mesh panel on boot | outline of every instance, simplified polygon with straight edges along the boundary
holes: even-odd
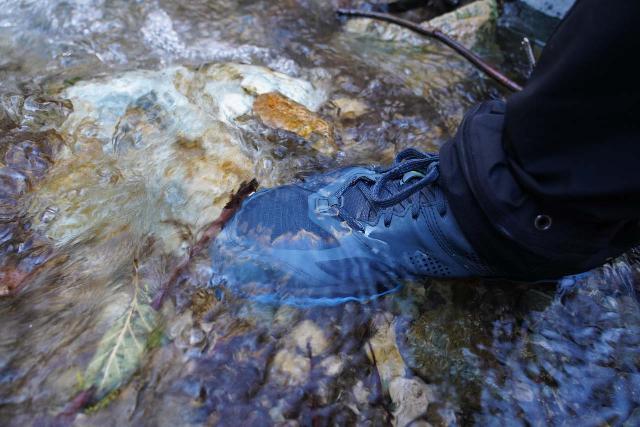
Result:
[[[433,257],[420,251],[417,251],[412,255],[408,257],[418,272],[426,275],[440,277],[446,277],[451,275],[450,269],[445,265]]]
[[[376,211],[372,209],[369,203],[362,193],[361,189],[356,186],[352,186],[345,191],[342,195],[343,200],[342,205],[343,209],[356,219],[366,221],[374,221],[376,216]]]
[[[330,234],[321,228],[309,219],[308,202],[309,191],[297,186],[284,186],[264,193],[249,200],[239,213],[238,226],[267,238],[270,243],[282,236],[289,237],[299,236],[296,242],[301,243],[306,236],[310,242],[313,241],[313,249],[333,247],[339,246],[338,241]],[[302,248],[297,244],[296,249]]]

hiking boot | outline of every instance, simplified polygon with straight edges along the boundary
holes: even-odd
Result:
[[[223,283],[241,293],[262,301],[298,305],[330,305],[352,300],[360,301],[377,297],[396,290],[404,280],[424,277],[455,278],[498,275],[480,259],[462,233],[448,206],[439,183],[439,163],[437,155],[409,149],[398,154],[393,165],[387,168],[353,166],[309,178],[305,182],[260,191],[246,199],[237,214],[230,220],[212,245],[210,252],[215,273],[211,280],[214,285]]]

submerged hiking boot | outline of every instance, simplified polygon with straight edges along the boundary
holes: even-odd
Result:
[[[225,227],[211,247],[214,274],[211,281],[213,285],[224,283],[238,292],[265,302],[279,302],[297,305],[318,305],[373,298],[395,290],[402,280],[423,277],[454,278],[497,275],[476,254],[462,233],[448,206],[438,182],[439,174],[438,156],[409,149],[400,153],[392,166],[384,169],[359,166],[349,167],[313,177],[303,183],[259,191],[245,200],[241,208]]]

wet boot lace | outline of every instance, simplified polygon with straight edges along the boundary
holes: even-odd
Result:
[[[399,153],[391,167],[377,170],[381,175],[376,181],[366,176],[359,176],[349,183],[339,195],[343,195],[345,190],[356,185],[359,189],[371,208],[384,217],[384,225],[389,228],[394,214],[394,206],[405,201],[410,201],[412,218],[416,219],[420,212],[420,196],[424,196],[437,207],[441,216],[446,212],[446,203],[441,189],[436,185],[429,187],[428,191],[422,191],[439,179],[439,155],[430,153],[423,153],[414,149],[408,149]],[[338,207],[338,215],[352,227],[362,231],[362,227],[351,213],[342,208]]]

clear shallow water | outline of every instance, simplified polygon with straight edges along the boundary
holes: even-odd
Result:
[[[23,283],[18,295],[0,300],[0,417],[5,425],[58,424],[89,425],[385,424],[574,425],[636,425],[640,416],[640,314],[637,297],[638,263],[634,253],[588,275],[559,297],[554,284],[531,287],[506,283],[433,281],[409,284],[398,293],[367,303],[311,308],[264,305],[208,286],[211,271],[205,254],[193,260],[158,312],[149,305],[166,278],[241,181],[256,176],[263,186],[277,185],[317,171],[351,163],[389,162],[400,148],[438,149],[455,127],[455,117],[476,101],[505,94],[442,46],[429,43],[418,47],[345,31],[333,15],[331,2],[297,1],[138,2],[90,1],[0,1],[0,255],[0,278],[4,285]],[[321,152],[314,143],[264,126],[244,105],[250,105],[259,87],[282,90],[335,125],[337,152]],[[524,69],[512,52],[484,46],[479,50],[494,63],[504,60],[517,78]],[[80,415],[63,416],[76,395],[93,387],[94,398]],[[283,79],[263,69],[230,70],[218,64],[232,62],[267,66],[299,80]],[[514,47],[508,31],[499,31],[500,46]],[[176,75],[165,71],[183,66]]]

